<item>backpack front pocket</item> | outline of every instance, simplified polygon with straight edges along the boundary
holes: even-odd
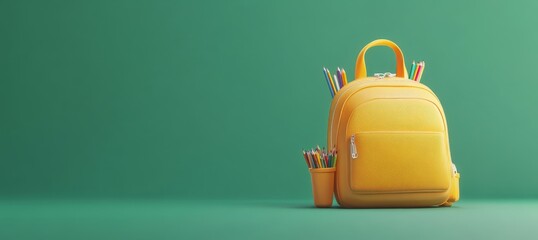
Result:
[[[397,131],[382,132],[378,131],[360,132],[349,137],[350,145],[349,159],[350,163],[350,186],[352,190],[363,193],[434,192],[446,191],[450,185],[449,155],[445,136],[443,132]]]

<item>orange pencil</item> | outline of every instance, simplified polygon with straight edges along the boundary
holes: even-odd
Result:
[[[347,85],[348,84],[347,77],[345,70],[343,68],[341,69],[342,73],[343,81],[344,85]]]

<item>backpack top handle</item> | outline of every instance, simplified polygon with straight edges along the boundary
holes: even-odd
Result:
[[[365,61],[365,54],[367,50],[373,47],[380,46],[384,46],[392,48],[395,54],[396,58],[396,76],[402,78],[408,78],[408,74],[405,66],[405,62],[403,54],[400,48],[393,42],[389,40],[385,39],[378,39],[371,42],[364,47],[360,52],[358,56],[356,61],[355,74],[355,79],[367,78],[367,73]]]

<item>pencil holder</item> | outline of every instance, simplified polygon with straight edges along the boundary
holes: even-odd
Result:
[[[316,207],[321,208],[327,208],[332,206],[334,188],[334,184],[335,168],[311,168],[310,171],[312,182],[312,190],[314,199],[314,203]]]

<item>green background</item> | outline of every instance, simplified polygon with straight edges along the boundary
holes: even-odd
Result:
[[[422,82],[434,90],[443,104],[449,126],[452,156],[461,173],[462,207],[466,199],[537,198],[538,168],[536,140],[538,125],[536,66],[538,53],[538,33],[536,29],[538,1],[253,1],[114,1],[0,1],[0,195],[9,207],[14,199],[150,200],[247,199],[302,199],[311,207],[309,174],[300,153],[302,148],[325,144],[328,113],[331,99],[322,75],[322,67],[344,67],[352,77],[356,55],[365,44],[377,38],[386,38],[397,42],[404,52],[409,66],[412,60],[426,60],[427,66]],[[369,73],[394,71],[394,57],[389,48],[375,48],[367,53]],[[106,218],[82,207],[95,221]],[[59,225],[65,224],[70,215],[61,215]],[[20,221],[27,215],[11,210]],[[73,209],[68,205],[60,211],[68,212]],[[56,212],[53,207],[43,213]],[[381,212],[378,219],[387,217]]]
[[[352,76],[356,55],[365,44],[377,38],[387,38],[397,42],[404,51],[408,64],[413,60],[426,60],[428,65],[422,81],[434,90],[441,100],[447,114],[453,159],[462,174],[462,197],[538,197],[536,171],[538,150],[535,139],[538,129],[535,119],[538,113],[535,74],[538,51],[538,32],[533,30],[538,17],[535,13],[538,3],[450,2],[356,1],[329,2],[245,1],[100,1],[82,2],[60,1],[2,1],[0,51],[1,145],[0,192],[2,196],[133,197],[302,198],[310,195],[308,174],[299,150],[325,143],[330,97],[320,68],[344,67]],[[395,71],[391,49],[377,48],[367,53],[371,72]]]

